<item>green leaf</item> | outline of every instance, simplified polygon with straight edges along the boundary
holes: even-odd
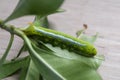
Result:
[[[96,35],[91,36],[87,36],[85,33],[86,29],[87,29],[87,25],[86,24],[82,25],[84,26],[84,28],[76,32],[77,38],[80,39],[81,39],[88,42],[92,44],[94,44],[94,43],[96,40],[98,36],[98,33],[94,34]]]
[[[5,20],[5,22],[18,18],[23,16],[30,15],[38,15],[43,16],[53,13],[58,9],[59,9],[59,8],[63,2],[65,0],[19,0],[19,2],[16,7],[12,14]]]
[[[96,34],[92,36],[88,36],[84,34],[82,34],[79,36],[79,40],[80,39],[84,40],[92,44],[95,42],[98,36],[98,33],[96,33]]]
[[[53,54],[60,57],[68,59],[76,60],[86,64],[87,65],[95,69],[99,69],[98,68],[104,59],[104,57],[98,54],[95,56],[90,58],[82,56],[73,52],[69,52],[68,50],[64,50],[58,47],[54,47],[49,44],[43,44],[50,49],[50,50],[54,52],[50,52]],[[39,46],[39,48],[40,48],[40,47]]]
[[[45,55],[41,55],[50,65],[51,66],[61,75],[63,76],[65,80],[102,80],[100,76],[97,72],[96,70],[85,64],[78,61],[71,60],[63,58],[52,56],[53,55],[43,54]],[[57,79],[52,79],[55,80]],[[48,74],[47,76],[49,76]],[[48,78],[47,80],[49,80]]]
[[[39,77],[40,75],[38,70],[34,64],[32,60],[31,60],[25,64],[29,64],[28,65],[23,67],[21,71],[20,80],[39,80]]]
[[[46,16],[37,15],[35,16],[34,25],[38,27],[40,26],[41,27],[49,28],[51,26],[48,20],[48,17]],[[66,11],[63,9],[58,9],[58,10],[53,13],[60,13]]]
[[[59,78],[55,79],[57,78],[54,76],[49,76],[52,75],[52,72],[47,69],[44,68],[46,67],[42,67],[42,64],[39,63],[40,58],[39,57],[42,57],[44,63],[45,62],[46,62],[48,66],[45,68],[47,68],[52,67],[54,71],[58,72],[56,73],[59,73],[60,77],[61,75],[63,80],[102,80],[100,76],[97,72],[96,70],[99,67],[97,66],[98,67],[96,68],[96,65],[98,65],[101,65],[96,63],[98,62],[95,61],[100,61],[93,58],[94,59],[92,59],[77,55],[72,58],[72,54],[70,57],[70,53],[68,57],[67,53],[63,56],[62,52],[60,57],[60,55],[58,56],[57,56],[53,54],[59,54],[57,53],[52,54],[54,53],[50,53],[49,51],[49,53],[35,47],[34,46],[35,51],[40,55],[37,57],[36,57],[31,56],[36,64],[37,67],[38,65],[40,69],[44,69],[44,71],[44,72],[39,71],[41,72],[41,73],[45,78],[47,80],[61,80],[61,78]],[[32,53],[30,54],[34,54],[36,53]],[[67,57],[64,56],[67,55]],[[60,52],[59,50],[58,52]],[[37,58],[37,61],[36,59]]]
[[[43,27],[48,28],[51,26],[48,20],[48,17],[46,16],[36,15],[35,17],[34,24],[35,26],[39,26]],[[58,10],[53,13],[60,13],[66,11],[63,9],[58,9]]]
[[[27,57],[13,61],[8,62],[3,64],[0,69],[0,79],[2,79],[9,76],[10,75],[11,75],[18,70],[19,70],[24,66],[25,66],[28,61],[29,61],[29,57]]]

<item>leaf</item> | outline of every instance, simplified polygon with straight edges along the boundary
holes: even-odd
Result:
[[[95,69],[92,68],[85,64],[78,61],[71,60],[63,58],[57,57],[50,55],[45,54],[41,56],[51,65],[49,66],[51,66],[60,74],[64,77],[65,80],[102,80],[100,76]],[[55,80],[57,79],[52,79]],[[47,80],[49,80],[48,78]]]
[[[95,59],[93,60],[88,59],[90,58],[82,58],[80,57],[75,59],[74,57],[74,59],[67,55],[67,57],[68,57],[70,58],[65,58],[63,55],[59,56],[54,55],[51,53],[46,52],[40,49],[38,49],[35,47],[34,46],[35,51],[40,55],[37,57],[30,56],[33,57],[33,60],[36,64],[37,67],[38,65],[40,69],[44,69],[44,71],[45,72],[40,71],[41,73],[45,78],[47,80],[61,80],[61,78],[58,78],[56,79],[55,75],[53,74],[54,76],[49,76],[52,75],[52,72],[47,69],[44,68],[46,67],[42,67],[42,64],[39,63],[39,59],[40,61],[39,57],[42,57],[44,63],[45,62],[46,62],[48,66],[46,68],[48,67],[49,69],[49,67],[53,68],[53,70],[57,72],[57,74],[58,72],[61,77],[62,75],[62,80],[102,80],[99,74],[97,73],[96,68],[94,65],[98,65],[95,63]],[[95,64],[93,65],[87,65],[91,63],[91,64]],[[34,54],[36,53],[32,53],[30,54]],[[78,56],[80,55],[76,55],[76,57]],[[56,52],[55,54],[57,54]]]
[[[94,43],[96,40],[98,36],[98,33],[94,34],[96,35],[91,36],[87,36],[85,33],[86,29],[87,29],[87,25],[85,23],[83,26],[84,28],[76,32],[77,38],[80,39],[81,39],[88,42],[92,44],[94,44]]]
[[[28,65],[23,67],[21,71],[20,80],[39,80],[39,77],[40,75],[38,70],[34,64],[32,60],[31,60],[25,64],[29,64]]]
[[[48,20],[48,17],[46,16],[37,15],[35,16],[34,25],[38,27],[40,26],[41,27],[49,28],[51,26]],[[58,10],[53,13],[60,13],[66,11],[63,9],[58,9]]]
[[[96,56],[92,57],[91,58],[82,56],[73,52],[69,52],[68,50],[64,50],[58,47],[54,47],[49,44],[43,44],[50,49],[50,50],[54,52],[50,52],[53,54],[60,57],[68,59],[76,60],[86,64],[87,65],[95,69],[99,69],[98,68],[103,60],[104,60],[104,57],[98,54]],[[39,48],[40,48],[40,47],[39,46]]]
[[[54,13],[58,8],[59,10],[59,8],[63,2],[65,0],[19,0],[19,1],[14,11],[13,12],[4,22],[8,22],[9,21],[23,16],[30,15],[36,15],[45,16],[49,14]]]
[[[9,76],[10,75],[11,75],[18,70],[19,70],[25,65],[27,65],[25,64],[29,61],[29,57],[27,57],[13,61],[8,62],[3,64],[0,69],[0,79],[2,79]]]
[[[98,36],[98,33],[96,33],[96,34],[92,36],[88,36],[84,34],[81,34],[81,36],[79,36],[79,40],[80,39],[84,40],[92,44],[95,42]]]

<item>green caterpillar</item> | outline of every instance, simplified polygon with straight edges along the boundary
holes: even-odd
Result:
[[[65,34],[54,30],[48,29],[41,27],[37,27],[32,24],[26,29],[22,31],[29,37],[33,38],[33,39],[37,38],[38,39],[44,43],[48,43],[52,45],[53,46],[55,46],[60,47],[60,48],[69,50],[70,52],[74,52],[83,56],[90,57],[91,57],[95,56],[97,52],[94,46],[91,44],[85,41],[81,40],[80,40],[69,35],[67,35]]]

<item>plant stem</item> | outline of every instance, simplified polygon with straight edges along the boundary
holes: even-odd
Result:
[[[7,48],[0,61],[0,66],[3,64],[11,48],[14,38],[14,34],[11,34],[11,37]]]
[[[3,24],[3,23],[0,19],[0,28],[1,28],[11,33],[11,38],[8,46],[1,60],[0,61],[0,66],[1,66],[6,58],[9,51],[11,47],[14,37],[15,34],[20,37],[23,38],[22,36],[25,35],[21,30],[11,25],[7,25]],[[22,52],[18,53],[20,54]],[[22,51],[22,50],[21,49],[21,51]],[[19,55],[18,55],[18,56],[19,56]]]
[[[1,22],[3,21],[0,21],[0,28],[1,28],[11,33],[11,34],[15,34],[20,37],[22,38],[22,35],[25,35],[21,30],[17,28],[12,25],[6,25]]]

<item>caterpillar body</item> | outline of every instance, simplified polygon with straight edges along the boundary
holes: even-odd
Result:
[[[48,43],[52,45],[52,46],[56,46],[61,48],[62,49],[66,49],[71,52],[74,52],[83,56],[90,57],[91,57],[95,56],[97,52],[94,46],[91,44],[85,41],[81,40],[78,39],[69,35],[53,30],[41,27],[37,27],[32,24],[26,29],[22,31],[27,35],[27,36],[32,38],[35,39],[37,38],[38,39],[44,43]]]

